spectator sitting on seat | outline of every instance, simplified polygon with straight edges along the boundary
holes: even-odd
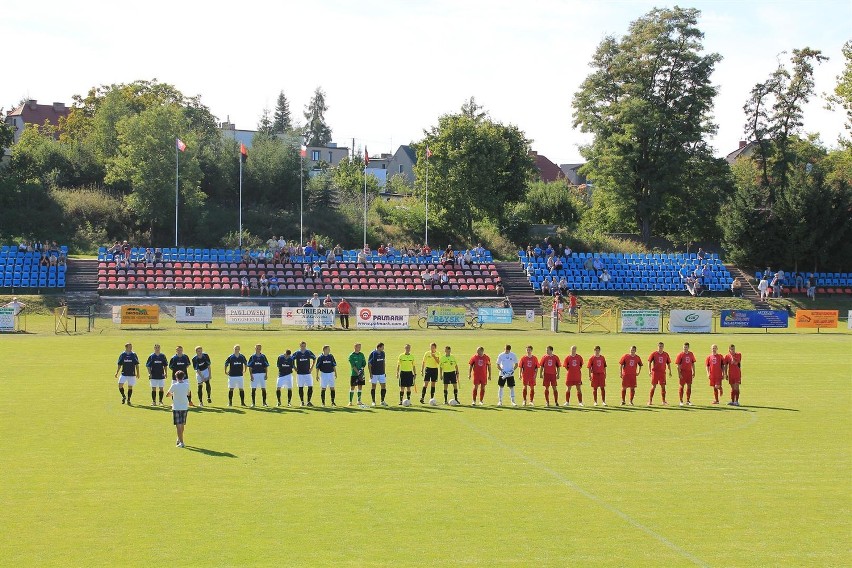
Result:
[[[803,273],[797,272],[793,274],[795,281],[795,288],[800,289],[804,288],[804,278],[802,274]]]
[[[366,258],[367,260],[366,254],[363,250],[359,250],[358,254],[357,255],[357,263],[360,264],[366,264]]]
[[[369,255],[371,254],[371,250],[370,245],[365,243],[363,247],[363,252],[366,254],[364,255]]]
[[[146,250],[143,257],[143,261],[145,262],[146,266],[149,266],[153,264],[154,260],[154,254],[150,247],[146,247]]]
[[[311,257],[314,253],[315,249],[311,242],[308,242],[304,247],[304,256]]]
[[[583,268],[588,271],[591,271],[595,269],[594,266],[594,261],[592,257],[588,257],[584,263]]]
[[[432,253],[432,249],[427,245],[429,244],[424,244],[423,248],[422,249],[422,255],[425,256],[430,256]]]
[[[466,264],[469,265],[473,263],[473,255],[470,250],[466,250],[463,256],[464,259]]]
[[[541,291],[543,295],[550,295],[551,293],[549,276],[548,276],[542,281],[541,286]]]
[[[314,263],[312,266],[311,270],[313,275],[315,279],[321,279],[322,275],[322,269],[319,263]]]
[[[496,295],[500,296],[504,296],[505,294],[505,290],[502,284],[503,283],[498,283],[495,288],[495,291]]]
[[[703,276],[703,272],[702,268],[699,264],[692,272],[691,276],[696,280],[702,277]]]
[[[269,282],[266,273],[261,273],[259,280],[260,295],[269,295]]]
[[[571,248],[570,247],[566,245],[564,248],[564,255],[566,258],[570,258],[573,252]]]
[[[246,264],[252,261],[250,253],[248,249],[243,249],[245,250],[242,250],[241,258],[241,262]]]
[[[250,296],[250,289],[249,280],[247,276],[243,276],[240,280],[240,295]]]
[[[697,252],[697,259],[701,264],[705,260],[706,254],[700,246]]]
[[[739,279],[733,279],[731,286],[731,290],[732,296],[737,297],[742,297],[743,293],[742,289],[742,285]]]
[[[535,245],[537,246],[533,249],[533,254],[535,258],[540,258],[542,255],[542,250],[539,245]]]
[[[330,294],[327,294],[327,295],[323,301],[323,307],[330,308],[331,308],[335,306],[335,304]]]
[[[18,246],[18,252],[26,252],[27,250],[27,244],[25,241],[21,241]]]
[[[447,273],[442,271],[439,276],[440,282],[443,286],[449,283],[449,277]]]
[[[607,269],[603,269],[599,276],[599,281],[605,284],[609,282],[610,282],[611,278],[610,274]]]
[[[557,256],[554,260],[554,268],[557,270],[561,270],[565,267],[564,266],[563,260],[561,256]]]
[[[768,293],[769,283],[765,274],[761,278],[758,284],[757,289],[759,293],[759,297],[760,301],[765,301],[768,297]]]
[[[703,279],[710,279],[712,275],[711,269],[710,269],[709,265],[705,264],[702,269],[702,281],[703,283]]]
[[[276,249],[271,258],[273,264],[279,264],[281,261],[281,251],[280,249]]]
[[[421,276],[422,282],[424,286],[427,286],[432,284],[432,275],[428,269],[424,269],[421,274]]]
[[[58,256],[57,264],[60,266],[66,266],[67,260],[65,253],[60,253],[59,258]]]
[[[108,254],[111,255],[113,261],[117,261],[117,257],[121,255],[121,244],[119,241],[115,241],[112,247],[108,250]]]
[[[562,296],[567,296],[568,292],[568,285],[567,280],[564,275],[560,278],[559,285],[559,290]]]
[[[291,258],[290,250],[289,247],[283,247],[280,251],[280,262],[285,263],[290,262]]]
[[[546,264],[548,271],[552,273],[555,267],[555,262],[553,257],[549,256],[547,259]]]
[[[485,260],[485,250],[482,246],[481,243],[477,243],[477,246],[474,248],[473,253],[476,259],[476,262],[481,262]]]
[[[696,280],[694,287],[694,295],[696,296],[700,296],[702,295],[704,291],[704,287],[701,281],[700,280]]]
[[[334,254],[332,249],[328,249],[326,256],[325,254],[325,260],[326,264],[330,266],[336,264],[336,258]]]
[[[276,296],[279,291],[279,286],[277,277],[274,271],[268,279],[268,292],[269,296]]]
[[[333,249],[333,253],[335,257],[342,256],[343,250],[342,252],[342,248],[338,243]]]
[[[815,277],[810,273],[807,279],[807,297],[811,299],[811,300],[815,300],[816,288],[816,281]]]
[[[39,261],[39,265],[45,267],[49,267],[50,263],[48,256],[46,253],[42,253],[41,257]]]
[[[51,255],[47,258],[49,259],[49,264],[52,268],[53,267],[57,266],[58,260],[58,256],[56,255]]]
[[[688,276],[685,281],[685,288],[692,296],[696,296],[697,280],[694,276]]]
[[[129,262],[131,257],[132,250],[131,246],[126,239],[121,246],[123,255],[126,262]]]
[[[383,243],[380,243],[379,248],[378,246],[377,253],[378,255],[383,257],[387,255],[387,249]]]
[[[596,256],[593,260],[593,267],[596,272],[599,272],[603,270],[604,266],[600,258]]]
[[[554,249],[550,243],[546,243],[546,247],[543,253],[547,256],[553,256],[555,253]]]
[[[163,261],[163,253],[160,247],[154,249],[154,263],[158,263]]]
[[[325,256],[327,252],[325,247],[323,243],[321,242],[319,243],[318,243],[315,249],[316,253],[320,255],[321,256]]]
[[[464,270],[468,268],[468,263],[464,255],[465,254],[459,254],[457,257],[458,264],[460,268]]]

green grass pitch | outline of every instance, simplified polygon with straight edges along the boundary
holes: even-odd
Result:
[[[0,424],[2,428],[0,502],[0,557],[4,566],[330,566],[586,566],[839,566],[852,564],[852,481],[850,423],[852,404],[852,336],[848,334],[582,335],[523,330],[359,332],[128,330],[109,329],[101,333],[59,337],[48,333],[0,337]],[[610,362],[608,408],[545,409],[540,385],[535,409],[495,407],[497,385],[489,385],[485,408],[412,407],[408,409],[227,409],[222,362],[237,341],[248,355],[259,341],[271,359],[304,338],[316,353],[324,342],[343,361],[357,338],[367,351],[383,339],[393,368],[404,343],[410,341],[419,360],[431,340],[450,345],[464,363],[481,343],[494,360],[507,341],[520,356],[529,342],[540,356],[550,342],[563,358],[573,342],[586,359],[598,343]],[[635,343],[646,358],[661,337],[672,357],[687,339],[702,362],[714,341],[723,352],[731,341],[743,352],[742,408],[710,407],[712,393],[700,368],[690,409],[677,408],[677,387],[669,385],[670,408],[646,407],[648,378],[642,374],[635,409],[621,408],[614,362]],[[186,434],[188,449],[176,449],[170,412],[151,408],[147,379],[137,385],[133,407],[122,406],[112,373],[125,339],[130,339],[143,362],[157,341],[169,357],[178,342],[189,351],[201,342],[214,361],[214,408],[190,411]],[[347,402],[348,369],[343,369],[337,402]],[[465,369],[460,398],[464,405],[472,399]],[[395,405],[398,391],[392,383],[387,400]],[[592,394],[584,384],[587,405]]]

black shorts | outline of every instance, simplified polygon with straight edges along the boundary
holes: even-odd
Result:
[[[498,379],[498,386],[501,387],[507,386],[514,389],[515,383],[515,379],[513,375],[509,376],[500,376]]]
[[[401,371],[399,377],[399,387],[414,387],[414,373],[411,371]]]
[[[364,373],[362,372],[358,375],[354,375],[350,377],[350,387],[362,386],[366,385],[365,384],[365,380]]]
[[[443,383],[446,384],[457,384],[457,379],[456,372],[452,371],[454,372],[447,372],[443,373]]]
[[[424,382],[430,382],[435,383],[438,379],[438,368],[426,367],[424,373]]]
[[[173,410],[173,421],[174,425],[185,425],[187,420],[188,410]]]

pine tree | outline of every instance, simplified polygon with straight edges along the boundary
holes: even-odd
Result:
[[[313,146],[324,146],[331,141],[331,130],[325,122],[324,114],[328,109],[325,100],[325,94],[320,87],[317,88],[310,103],[306,106],[304,114],[306,121],[304,132],[308,145]]]
[[[289,102],[282,90],[278,96],[272,129],[273,133],[278,134],[286,133],[292,129],[291,112],[290,114]]]

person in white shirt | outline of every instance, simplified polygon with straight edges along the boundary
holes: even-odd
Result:
[[[497,359],[497,368],[499,373],[498,384],[498,406],[502,406],[503,394],[504,386],[508,386],[510,391],[510,398],[512,406],[516,406],[514,388],[515,384],[514,373],[518,366],[518,358],[511,350],[511,345],[506,344],[504,352],[499,355]]]
[[[760,295],[760,300],[763,301],[768,298],[768,290],[769,284],[765,275],[761,279],[758,285],[757,289]]]
[[[173,422],[176,428],[177,436],[176,447],[182,448],[185,447],[183,436],[189,407],[189,399],[190,387],[186,379],[186,374],[182,371],[177,371],[175,374],[176,381],[172,383],[167,395],[172,398]]]
[[[11,301],[3,306],[6,307],[13,308],[15,319],[19,315],[22,310],[27,305],[22,302],[18,301],[17,297],[13,297]]]

